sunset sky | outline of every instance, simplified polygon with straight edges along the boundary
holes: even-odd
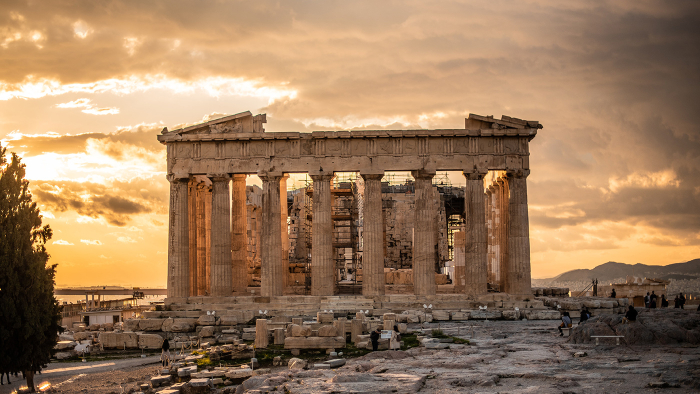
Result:
[[[160,130],[247,110],[267,114],[266,131],[301,131],[364,128],[462,128],[469,113],[537,120],[545,126],[531,143],[531,174],[528,179],[533,278],[547,278],[575,268],[590,268],[609,261],[663,265],[700,258],[700,3],[696,1],[497,1],[23,1],[3,0],[0,4],[0,143],[23,156],[32,191],[55,235],[47,248],[58,266],[58,285],[166,286],[168,186],[165,176],[165,148],[155,140]]]

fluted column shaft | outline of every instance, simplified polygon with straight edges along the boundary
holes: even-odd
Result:
[[[382,218],[382,204],[381,181],[383,174],[362,174],[365,183],[364,188],[365,193],[364,197],[363,246],[363,271],[362,294],[366,296],[385,295],[384,258],[384,227]]]
[[[436,221],[436,213],[434,209],[432,188],[432,179],[435,172],[419,171],[413,171],[412,174],[415,179],[415,208],[413,254],[413,263],[414,293],[417,295],[432,295],[436,294],[435,274],[435,255],[436,235],[434,231],[433,222]]]
[[[189,242],[188,238],[189,234],[188,199],[188,178],[183,178],[169,175],[170,187],[169,231],[168,240],[168,272],[167,291],[168,297],[188,297],[190,293],[189,288]]]
[[[212,185],[207,185],[205,189],[205,235],[206,251],[205,276],[206,280],[205,287],[205,295],[211,295],[211,262],[212,250],[211,245],[212,223]]]
[[[282,254],[281,258],[282,270],[284,277],[283,279],[285,287],[289,286],[288,280],[289,278],[289,233],[288,222],[287,187],[287,181],[289,178],[289,174],[284,174],[280,181],[280,208],[281,230],[281,242]]]
[[[529,170],[520,170],[520,171],[507,174],[510,194],[509,209],[508,244],[508,276],[506,292],[510,294],[531,295],[531,274],[529,232],[529,225],[526,178],[529,174]]]
[[[196,248],[197,250],[197,227],[196,218],[197,214],[196,207],[196,193],[197,183],[193,176],[188,183],[188,234],[189,254],[188,258],[189,262],[189,295],[193,296],[197,295],[198,282],[197,257]]]
[[[485,212],[485,220],[487,231],[487,283],[494,283],[493,254],[493,245],[492,238],[493,232],[492,201],[492,191],[489,187],[484,194]]]
[[[208,291],[207,286],[207,250],[210,248],[207,242],[206,217],[206,209],[205,198],[208,187],[205,183],[201,182],[196,185],[196,242],[197,246],[196,250],[197,268],[196,276],[198,277],[196,295],[206,295]]]
[[[501,249],[500,244],[500,234],[501,228],[500,215],[500,188],[497,182],[492,187],[492,235],[491,239],[492,247],[492,257],[493,281],[490,283],[499,284],[501,280],[500,259],[500,253]]]
[[[259,173],[259,176],[263,183],[261,233],[261,292],[264,297],[280,296],[283,294],[284,284],[284,274],[282,271],[282,259],[280,205],[280,180],[283,174]]]
[[[246,196],[246,174],[234,174],[232,180],[231,207],[232,212],[231,219],[232,225],[231,236],[232,258],[232,289],[235,294],[245,294],[247,289],[247,219]]]
[[[231,248],[229,184],[230,178],[226,173],[209,176],[212,180],[212,204],[211,225],[212,229],[211,236],[211,296],[230,296],[232,291]]]
[[[335,266],[333,257],[332,234],[333,229],[331,217],[331,205],[330,182],[333,176],[332,174],[324,174],[320,175],[310,175],[313,181],[312,244],[311,278],[312,278],[311,295],[333,295],[335,287]]]
[[[485,210],[484,187],[483,181],[484,173],[464,173],[466,179],[465,210],[466,217],[465,234],[465,264],[466,280],[465,293],[471,295],[481,295],[487,293],[487,232],[485,220]]]

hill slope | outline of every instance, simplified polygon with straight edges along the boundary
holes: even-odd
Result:
[[[588,280],[596,278],[603,281],[626,277],[627,275],[631,275],[640,277],[659,278],[675,274],[688,275],[692,277],[700,277],[700,259],[695,259],[687,262],[672,264],[665,266],[660,266],[640,264],[629,264],[613,262],[608,262],[591,269],[579,269],[570,271],[563,273],[556,277],[551,279],[553,281],[575,281]]]

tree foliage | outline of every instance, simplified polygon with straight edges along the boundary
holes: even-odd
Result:
[[[6,155],[6,148],[0,147],[0,371],[9,372],[25,372],[29,387],[33,389],[33,373],[40,370],[49,362],[61,331],[61,309],[53,294],[56,265],[47,266],[49,256],[44,245],[53,236],[49,225],[42,226],[42,216],[28,188],[29,183],[25,178],[25,166],[14,152],[8,162]]]

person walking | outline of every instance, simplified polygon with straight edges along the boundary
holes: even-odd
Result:
[[[168,366],[170,363],[170,353],[169,348],[170,350],[169,340],[165,339],[164,339],[163,343],[162,348],[161,358],[162,366]]]

